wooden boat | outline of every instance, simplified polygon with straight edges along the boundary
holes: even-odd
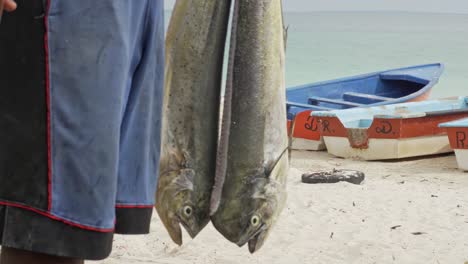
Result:
[[[429,97],[431,90],[438,81],[443,71],[443,64],[437,63],[378,72],[347,78],[311,84],[290,88],[287,91],[288,131],[292,131],[293,135],[293,141],[292,146],[294,149],[313,150],[321,150],[325,148],[323,141],[318,129],[316,120],[309,114],[313,111],[325,111],[382,105],[425,100]],[[290,128],[293,118],[295,122],[294,128]]]
[[[346,158],[353,158],[365,160],[379,160],[396,159],[452,152],[445,129],[439,128],[439,124],[463,118],[468,117],[468,97],[456,97],[429,101],[407,103],[366,108],[358,108],[346,110],[312,112],[312,116],[318,120],[320,131],[323,137],[329,153],[336,156]]]
[[[445,128],[447,132],[451,147],[455,152],[459,168],[463,170],[468,171],[468,117],[460,120],[444,123],[439,126]]]

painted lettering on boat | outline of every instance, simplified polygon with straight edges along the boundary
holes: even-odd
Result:
[[[446,127],[448,128],[444,128],[448,135],[449,141],[450,141],[450,145],[452,149],[468,149],[468,128],[462,127]]]
[[[377,134],[389,134],[393,131],[393,127],[391,123],[388,121],[379,121],[381,122],[381,126],[377,126],[375,130]]]
[[[330,122],[327,120],[323,120],[323,132],[333,133],[332,132],[330,129]]]
[[[320,134],[324,136],[331,136],[346,137],[347,135],[347,130],[339,120],[337,117],[314,117],[318,119],[317,120],[318,125]]]
[[[315,118],[311,116],[310,115],[307,119],[307,120],[304,126],[305,128],[306,129],[312,131],[317,131],[318,129],[318,125]]]
[[[462,131],[458,131],[456,132],[456,136],[457,148],[459,148],[464,149],[465,147],[465,142],[467,138],[466,133]]]
[[[297,114],[295,117],[295,126],[293,129],[293,138],[299,138],[317,141],[321,141],[320,127],[318,122],[319,122],[318,118],[311,116],[311,110],[307,110]]]

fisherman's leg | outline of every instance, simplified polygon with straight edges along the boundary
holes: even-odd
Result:
[[[162,99],[164,68],[164,38],[163,1],[146,0],[148,8],[141,37],[134,55],[138,58],[126,98],[126,104],[121,131],[121,140],[118,179],[117,206],[117,219],[116,232],[123,234],[144,234],[148,233],[154,202],[159,166],[161,118],[162,112]]]

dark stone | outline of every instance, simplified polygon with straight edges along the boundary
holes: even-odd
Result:
[[[363,172],[351,170],[334,170],[330,172],[307,173],[302,175],[302,182],[309,184],[326,184],[342,182],[348,182],[354,184],[359,185],[363,182],[365,178],[365,174]]]

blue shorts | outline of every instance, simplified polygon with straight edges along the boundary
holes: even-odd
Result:
[[[143,234],[148,232],[153,207],[159,167],[161,118],[164,66],[164,13],[163,0],[17,0],[18,11],[4,14],[0,28],[0,243],[4,246],[54,255],[90,259],[101,259],[109,256],[114,233]]]

